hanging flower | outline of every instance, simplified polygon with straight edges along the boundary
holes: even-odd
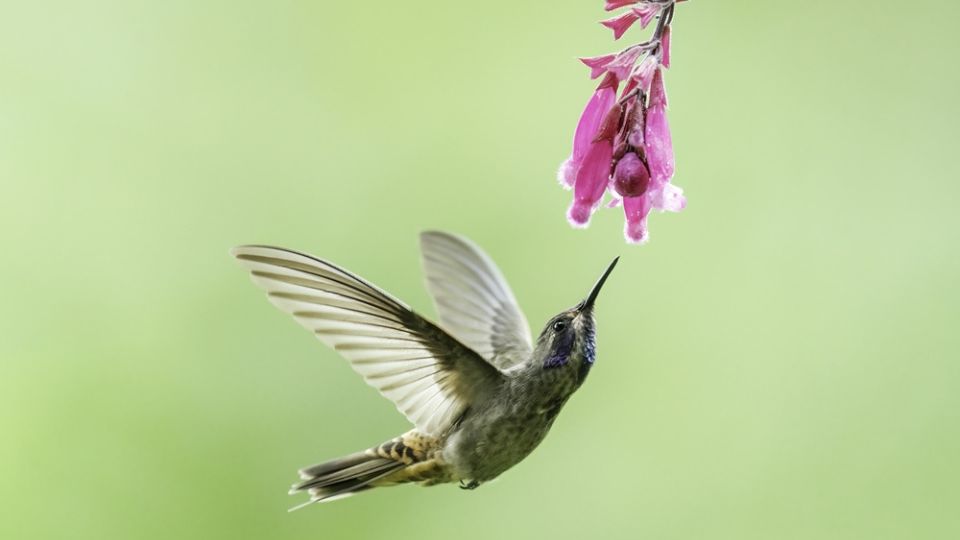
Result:
[[[608,74],[601,83],[587,104],[582,114],[575,131],[573,152],[570,158],[561,166],[559,178],[564,185],[572,188],[578,172],[590,147],[604,117],[616,102],[618,82],[614,75]]]
[[[613,197],[608,207],[618,206],[622,202],[626,220],[625,235],[628,242],[641,243],[648,241],[647,216],[652,209],[675,212],[682,210],[686,203],[682,190],[670,183],[674,173],[674,155],[671,136],[666,116],[667,102],[663,74],[670,64],[671,23],[676,3],[683,0],[606,0],[607,11],[628,7],[627,11],[601,23],[613,30],[617,40],[637,21],[644,28],[654,19],[659,20],[650,40],[627,47],[618,53],[580,59],[591,71],[591,78],[604,77],[584,110],[576,127],[572,154],[561,166],[558,176],[564,187],[573,188],[574,198],[566,217],[575,228],[588,227],[591,216],[600,206],[605,192]]]

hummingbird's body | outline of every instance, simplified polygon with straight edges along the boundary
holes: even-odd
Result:
[[[301,481],[290,492],[309,491],[312,502],[331,500],[374,487],[412,482],[426,485],[453,482],[470,489],[495,478],[527,456],[544,439],[561,408],[586,377],[595,359],[594,299],[615,264],[611,264],[586,300],[550,319],[535,344],[530,342],[528,326],[505,280],[490,259],[469,241],[446,233],[428,232],[420,236],[428,288],[440,313],[440,327],[420,317],[395,298],[358,277],[330,263],[288,250],[259,246],[236,247],[234,254],[250,271],[255,282],[267,290],[269,299],[346,357],[367,382],[391,400],[417,427],[374,448],[300,470]]]
[[[561,408],[581,382],[568,371],[544,371],[539,365],[532,363],[518,367],[515,373],[510,373],[497,395],[483,403],[475,412],[471,410],[457,429],[446,439],[444,453],[457,479],[475,485],[493,479],[526,457],[546,436]]]

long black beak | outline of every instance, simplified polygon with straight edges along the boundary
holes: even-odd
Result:
[[[605,271],[593,287],[588,296],[579,306],[579,311],[583,312],[591,309],[600,291],[606,280],[616,265],[620,257],[616,257],[609,265]]]

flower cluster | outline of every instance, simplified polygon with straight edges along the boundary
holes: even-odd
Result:
[[[615,54],[580,59],[591,71],[591,78],[601,78],[601,82],[585,107],[575,131],[572,155],[561,165],[558,176],[563,186],[574,189],[574,199],[567,218],[574,227],[585,228],[607,190],[611,193],[610,208],[622,204],[626,218],[625,235],[628,242],[643,243],[649,239],[646,221],[651,208],[675,212],[684,208],[686,202],[681,189],[669,183],[674,173],[674,155],[669,127],[666,116],[667,103],[663,77],[664,69],[669,68],[671,24],[676,3],[684,0],[606,0],[606,11],[628,8],[625,12],[601,23],[613,31],[616,40],[637,22],[643,28],[657,20],[652,37],[647,41],[630,46]]]

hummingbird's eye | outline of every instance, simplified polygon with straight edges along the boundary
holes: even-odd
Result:
[[[560,332],[564,330],[566,326],[566,322],[562,320],[558,320],[552,325],[552,329],[556,332]]]

